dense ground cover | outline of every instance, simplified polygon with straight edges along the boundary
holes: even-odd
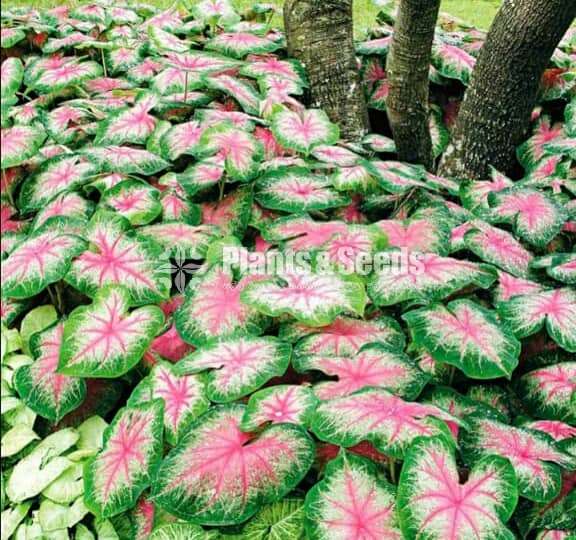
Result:
[[[250,19],[241,19],[228,1],[206,0],[189,12],[104,3],[49,10],[18,8],[2,11],[2,538],[31,539],[365,539],[574,538],[576,493],[576,345],[575,164],[576,108],[573,73],[576,35],[567,34],[546,71],[530,134],[518,150],[518,166],[511,178],[496,170],[479,183],[438,177],[417,166],[397,162],[385,119],[386,76],[384,67],[394,16],[385,8],[357,50],[375,132],[355,143],[340,140],[338,129],[322,111],[305,109],[306,70],[285,55],[282,32],[270,28],[270,6],[256,5]],[[442,155],[485,33],[444,19],[438,27],[433,51],[431,127],[436,158]],[[296,253],[306,260],[296,271],[281,264]],[[242,264],[256,256],[274,255],[272,264]],[[379,267],[360,267],[359,262],[385,263]]]

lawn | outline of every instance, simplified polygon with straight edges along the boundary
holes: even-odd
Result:
[[[500,0],[442,0],[441,10],[460,18],[480,28],[488,28],[500,4]],[[358,33],[360,34],[367,28],[371,26],[378,11],[372,0],[355,0],[354,5],[355,19]],[[7,0],[2,4],[6,7],[13,5],[32,5],[38,8],[49,7],[66,3],[73,5],[79,2],[75,0],[66,1],[60,0]],[[234,4],[240,9],[246,8],[253,4],[255,0],[234,0]],[[174,4],[173,0],[148,0],[149,3],[167,7]],[[280,6],[284,0],[270,0]]]

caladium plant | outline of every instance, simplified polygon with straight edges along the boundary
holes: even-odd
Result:
[[[294,540],[336,538],[343,540],[492,540],[572,538],[576,479],[576,318],[574,234],[576,230],[575,137],[576,102],[568,99],[575,80],[570,71],[576,33],[570,31],[551,57],[526,137],[509,172],[494,169],[482,180],[453,179],[400,160],[384,114],[391,83],[385,71],[396,19],[391,2],[382,2],[377,26],[355,42],[360,82],[376,129],[358,141],[344,140],[326,112],[310,107],[307,67],[289,57],[283,33],[275,28],[278,6],[263,2],[241,12],[232,0],[203,0],[166,8],[97,0],[53,9],[2,6],[0,235],[2,248],[1,341],[2,415],[2,538],[169,540]],[[442,160],[486,33],[441,14],[432,49],[429,125],[435,162]]]

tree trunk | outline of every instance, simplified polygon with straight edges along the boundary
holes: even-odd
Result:
[[[367,108],[356,59],[353,37],[352,0],[286,0],[284,7],[284,19],[289,55],[301,61],[307,71],[310,85],[309,94],[310,107],[324,109],[331,120],[339,125],[342,137],[351,140],[359,140],[369,131]]]
[[[497,14],[480,54],[458,116],[453,143],[448,149],[442,160],[439,173],[445,176],[479,179],[488,178],[489,165],[507,173],[515,164],[515,150],[525,137],[543,73],[555,48],[576,15],[576,0],[505,0]]]
[[[430,170],[433,165],[432,144],[429,127],[429,76],[431,52],[437,18],[441,0],[401,0],[395,24],[393,37],[387,60],[386,68],[389,85],[389,93],[386,99],[386,108],[399,159],[403,161],[422,164]]]

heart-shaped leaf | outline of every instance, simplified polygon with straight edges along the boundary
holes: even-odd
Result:
[[[400,351],[390,349],[382,344],[372,343],[363,347],[355,355],[346,357],[326,355],[297,356],[293,361],[294,368],[299,372],[320,371],[332,377],[337,377],[337,380],[317,383],[313,387],[315,395],[322,400],[332,399],[349,395],[366,387],[381,387],[407,399],[415,399],[429,380],[429,376],[423,372],[417,367],[416,362]]]
[[[570,288],[563,288],[514,297],[498,306],[498,309],[502,316],[510,325],[517,337],[522,338],[536,333],[545,326],[548,333],[560,346],[571,352],[576,352],[576,292]]]
[[[87,506],[93,513],[104,518],[116,515],[134,506],[140,494],[152,481],[160,464],[162,449],[162,401],[156,400],[146,404],[121,409],[116,415],[113,421],[104,434],[104,446],[101,452],[87,463],[84,476],[85,492],[84,499]]]
[[[308,537],[312,540],[326,540],[334,538],[351,539],[376,539],[399,540],[403,538],[399,528],[395,498],[395,489],[379,476],[377,469],[371,461],[342,450],[337,458],[329,462],[325,470],[323,479],[310,490],[306,497],[306,522]]]
[[[215,267],[202,275],[198,275],[192,279],[186,291],[184,304],[175,312],[175,319],[176,327],[183,339],[189,343],[199,345],[209,341],[246,333],[259,335],[264,327],[266,318],[253,307],[240,301],[240,296],[243,290],[255,279],[251,276],[247,276],[235,281],[233,273],[223,268]]]
[[[412,311],[405,313],[402,317],[409,325],[414,342],[428,351],[435,359],[459,367],[468,377],[483,379],[497,378],[504,376],[509,378],[517,365],[520,352],[520,344],[509,331],[504,323],[498,320],[495,313],[470,300],[463,299],[450,302],[447,306],[437,305]]]
[[[524,402],[528,408],[536,417],[547,418],[553,420],[561,420],[572,423],[576,423],[576,411],[574,407],[574,399],[570,400],[576,393],[576,362],[564,362],[548,366],[528,372],[518,380],[518,394],[522,396]]]
[[[76,308],[65,323],[63,342],[60,354],[59,372],[68,375],[84,377],[99,377],[112,378],[121,376],[137,364],[161,329],[164,322],[164,315],[157,306],[145,306],[128,313],[129,293],[124,288],[108,286],[101,289],[90,306]]]
[[[474,538],[511,540],[515,537],[505,525],[514,512],[518,499],[517,483],[513,469],[508,461],[500,457],[492,456],[479,461],[471,471],[466,482],[461,484],[453,449],[440,439],[431,438],[417,441],[408,452],[401,473],[397,501],[402,529],[405,538],[423,537],[435,540]]]
[[[60,351],[63,340],[64,323],[60,322],[48,329],[32,337],[31,344],[31,349],[35,359],[34,363],[20,367],[16,372],[14,378],[14,385],[18,393],[27,406],[41,416],[53,422],[57,423],[62,417],[82,404],[86,394],[86,386],[83,380],[74,377],[70,377],[57,373]]]
[[[2,62],[0,70],[1,92],[2,98],[13,95],[18,91],[22,82],[24,71],[23,65],[20,59],[13,56],[12,58],[8,58]]]
[[[496,278],[496,274],[491,267],[463,260],[447,257],[442,257],[434,254],[413,252],[407,253],[399,251],[389,253],[389,259],[391,264],[372,274],[368,279],[367,290],[370,297],[376,305],[384,306],[392,305],[409,300],[415,300],[421,303],[427,303],[444,298],[468,286],[473,285],[482,288],[488,288]]]
[[[172,514],[191,522],[209,525],[224,525],[240,523],[252,516],[262,504],[278,501],[297,485],[308,471],[314,459],[315,447],[313,441],[301,427],[289,424],[274,425],[255,435],[244,434],[239,428],[244,409],[243,405],[231,405],[224,407],[212,408],[194,424],[175,449],[168,454],[159,471],[153,490],[153,497],[157,504]]]
[[[158,156],[145,150],[124,146],[114,146],[110,146],[102,147],[94,146],[83,151],[83,154],[91,161],[101,168],[102,172],[107,172],[127,174],[137,174],[148,176],[156,173],[166,168],[170,164]]]
[[[550,438],[540,432],[510,426],[497,421],[485,418],[469,418],[470,429],[462,431],[461,442],[465,459],[472,464],[487,456],[498,455],[508,459],[513,466],[518,482],[519,495],[538,502],[548,502],[559,494],[561,486],[561,465],[576,469],[576,458],[572,458],[558,449]]]
[[[452,441],[449,429],[442,420],[460,423],[458,419],[435,406],[405,401],[383,389],[367,388],[354,394],[320,403],[311,419],[311,428],[315,435],[322,440],[348,448],[364,441],[370,441],[381,452],[394,458],[403,459],[406,451],[416,438],[423,437],[444,436],[448,441]]]
[[[224,403],[236,400],[253,392],[261,387],[272,378],[282,376],[288,367],[290,361],[291,349],[290,345],[273,337],[246,337],[230,338],[206,345],[180,361],[177,366],[178,373],[185,374],[206,372],[206,393],[210,400],[215,402]]]
[[[442,76],[459,80],[466,85],[468,85],[473,70],[475,65],[476,59],[461,48],[444,42],[439,42],[432,47],[432,63],[438,70]]]
[[[318,402],[310,388],[294,385],[277,385],[262,389],[251,395],[249,400],[240,426],[243,431],[255,431],[265,424],[291,423],[306,426],[308,421]]]
[[[290,315],[305,324],[312,326],[323,326],[332,323],[338,315],[346,313],[362,315],[366,304],[366,297],[363,284],[356,276],[344,276],[333,273],[316,274],[311,272],[282,273],[275,279],[267,279],[249,284],[241,293],[241,301],[267,315],[274,317],[285,314]]]
[[[37,125],[23,126],[25,125],[17,125],[10,128],[1,128],[0,133],[1,161],[1,169],[5,169],[19,165],[35,155],[46,138],[46,134],[44,130],[41,126]]]
[[[134,390],[128,402],[130,406],[159,399],[164,401],[164,423],[166,439],[170,444],[176,444],[191,422],[205,412],[209,406],[209,402],[205,396],[204,383],[195,375],[177,376],[174,366],[164,363],[160,363],[153,368],[149,376],[142,380]]]
[[[26,239],[16,245],[8,257],[2,264],[2,291],[5,296],[19,299],[32,297],[44,290],[49,284],[54,283],[62,279],[70,267],[72,259],[85,251],[87,246],[84,240],[78,236],[62,233],[53,227],[29,235]]]
[[[99,202],[111,208],[127,219],[134,225],[145,225],[156,219],[162,211],[162,207],[159,200],[160,192],[155,188],[144,182],[133,180],[127,180],[118,183],[103,194]]]
[[[209,40],[206,45],[206,49],[215,51],[225,55],[240,59],[250,54],[260,54],[273,52],[279,48],[279,44],[264,37],[245,32],[238,32],[236,33],[221,33]]]
[[[309,110],[304,110],[299,113],[288,110],[283,110],[279,111],[273,115],[271,123],[271,128],[274,135],[278,142],[284,147],[308,154],[316,147],[320,145],[328,145],[335,144],[339,138],[339,130],[337,126],[331,123],[326,113],[320,110],[311,109]]]

